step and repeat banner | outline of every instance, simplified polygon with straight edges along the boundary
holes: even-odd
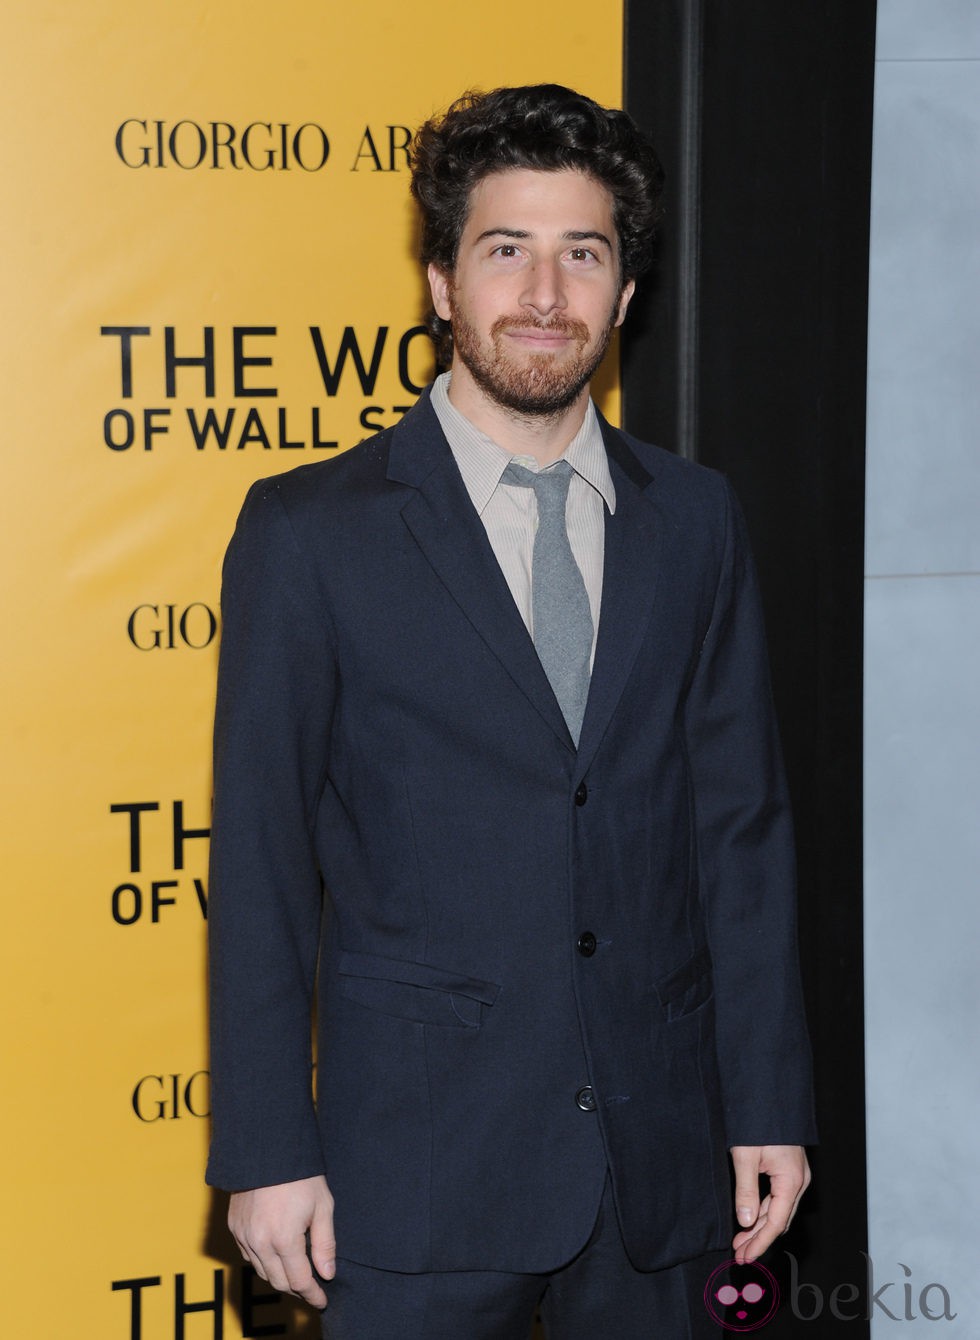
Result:
[[[611,104],[621,102],[622,6],[578,0],[506,13],[430,0],[197,5],[15,0],[6,15],[0,86],[4,124],[2,370],[3,711],[5,867],[2,1002],[7,1041],[2,1126],[5,1173],[3,1333],[24,1337],[64,1334],[94,1340],[169,1340],[315,1334],[315,1319],[245,1271],[223,1228],[225,1202],[203,1186],[209,1107],[205,980],[211,729],[221,558],[247,487],[256,478],[342,451],[403,414],[433,373],[405,155],[412,127],[467,87],[557,80]],[[616,419],[617,389],[607,373],[601,404]]]

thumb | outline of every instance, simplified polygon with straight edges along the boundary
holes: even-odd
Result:
[[[743,1147],[735,1146],[730,1150],[735,1174],[735,1207],[739,1225],[744,1228],[751,1227],[757,1220],[760,1208],[759,1185],[760,1159],[760,1151],[758,1147]]]
[[[328,1280],[334,1278],[335,1272],[336,1247],[333,1220],[333,1207],[331,1199],[327,1197],[318,1201],[310,1227],[310,1255],[315,1268],[321,1277]]]

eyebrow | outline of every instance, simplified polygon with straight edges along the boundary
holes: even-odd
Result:
[[[602,242],[611,252],[613,248],[609,237],[597,230],[567,230],[561,234],[562,240],[575,242],[591,240]],[[514,229],[501,226],[490,228],[481,233],[474,241],[474,245],[491,237],[500,236],[517,240],[524,240],[529,238],[533,235],[527,230]]]

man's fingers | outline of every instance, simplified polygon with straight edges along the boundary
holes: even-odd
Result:
[[[228,1223],[239,1249],[260,1276],[277,1291],[295,1294],[317,1308],[326,1307],[326,1294],[315,1276],[310,1255],[324,1279],[334,1275],[333,1201],[323,1176],[233,1193],[230,1199]]]
[[[809,1184],[811,1177],[809,1166],[803,1150],[789,1150],[790,1157],[782,1156],[767,1169],[770,1179],[770,1196],[772,1203],[769,1214],[770,1222],[777,1221],[779,1225],[778,1232],[784,1232],[792,1221],[803,1193]],[[797,1155],[796,1159],[791,1158],[793,1153]]]
[[[322,1308],[326,1305],[326,1296],[314,1276],[305,1249],[305,1235],[299,1250],[282,1256],[280,1260],[285,1283],[280,1285],[270,1278],[270,1282],[277,1289],[297,1295],[315,1307]]]
[[[316,1270],[322,1278],[329,1280],[333,1278],[336,1272],[336,1245],[333,1224],[333,1200],[328,1196],[322,1203],[318,1204],[314,1218],[310,1226],[310,1256]]]
[[[304,1237],[297,1242],[280,1248],[274,1242],[264,1243],[259,1247],[253,1245],[250,1255],[257,1273],[277,1292],[292,1294],[302,1298],[315,1307],[321,1308],[326,1305],[326,1298],[322,1289],[315,1279],[306,1254]]]
[[[793,1217],[802,1190],[797,1194],[788,1194],[786,1190],[775,1184],[771,1184],[771,1191],[768,1198],[769,1204],[767,1217],[769,1226],[774,1229],[774,1237],[786,1231]]]
[[[733,1241],[734,1257],[739,1264],[745,1264],[753,1261],[763,1254],[779,1235],[780,1230],[773,1227],[766,1214],[762,1212],[757,1222],[751,1230],[737,1235]]]
[[[747,1230],[736,1235],[733,1241],[736,1262],[743,1263],[754,1260],[769,1248],[778,1236],[786,1231],[793,1219],[801,1197],[810,1181],[810,1172],[804,1150],[797,1146],[768,1146],[764,1147],[733,1147],[731,1153],[736,1175],[736,1208],[739,1220]],[[750,1187],[758,1197],[758,1178],[761,1171],[769,1175],[770,1191],[760,1206],[756,1200],[754,1218],[750,1221],[743,1217],[743,1210],[749,1206],[748,1198]]]
[[[730,1150],[735,1174],[735,1205],[738,1222],[744,1228],[750,1228],[755,1224],[760,1212],[759,1185],[760,1159],[760,1148],[752,1146],[735,1146]]]
[[[235,1242],[244,1261],[250,1265],[262,1279],[266,1278],[261,1262],[251,1248],[245,1235],[245,1229],[234,1222],[231,1216],[229,1216],[229,1227]]]

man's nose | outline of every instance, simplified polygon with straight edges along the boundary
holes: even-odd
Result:
[[[564,309],[567,303],[564,285],[564,276],[560,265],[556,260],[543,259],[535,262],[527,273],[527,283],[521,295],[522,305],[533,309],[542,316],[547,316],[557,310]]]

